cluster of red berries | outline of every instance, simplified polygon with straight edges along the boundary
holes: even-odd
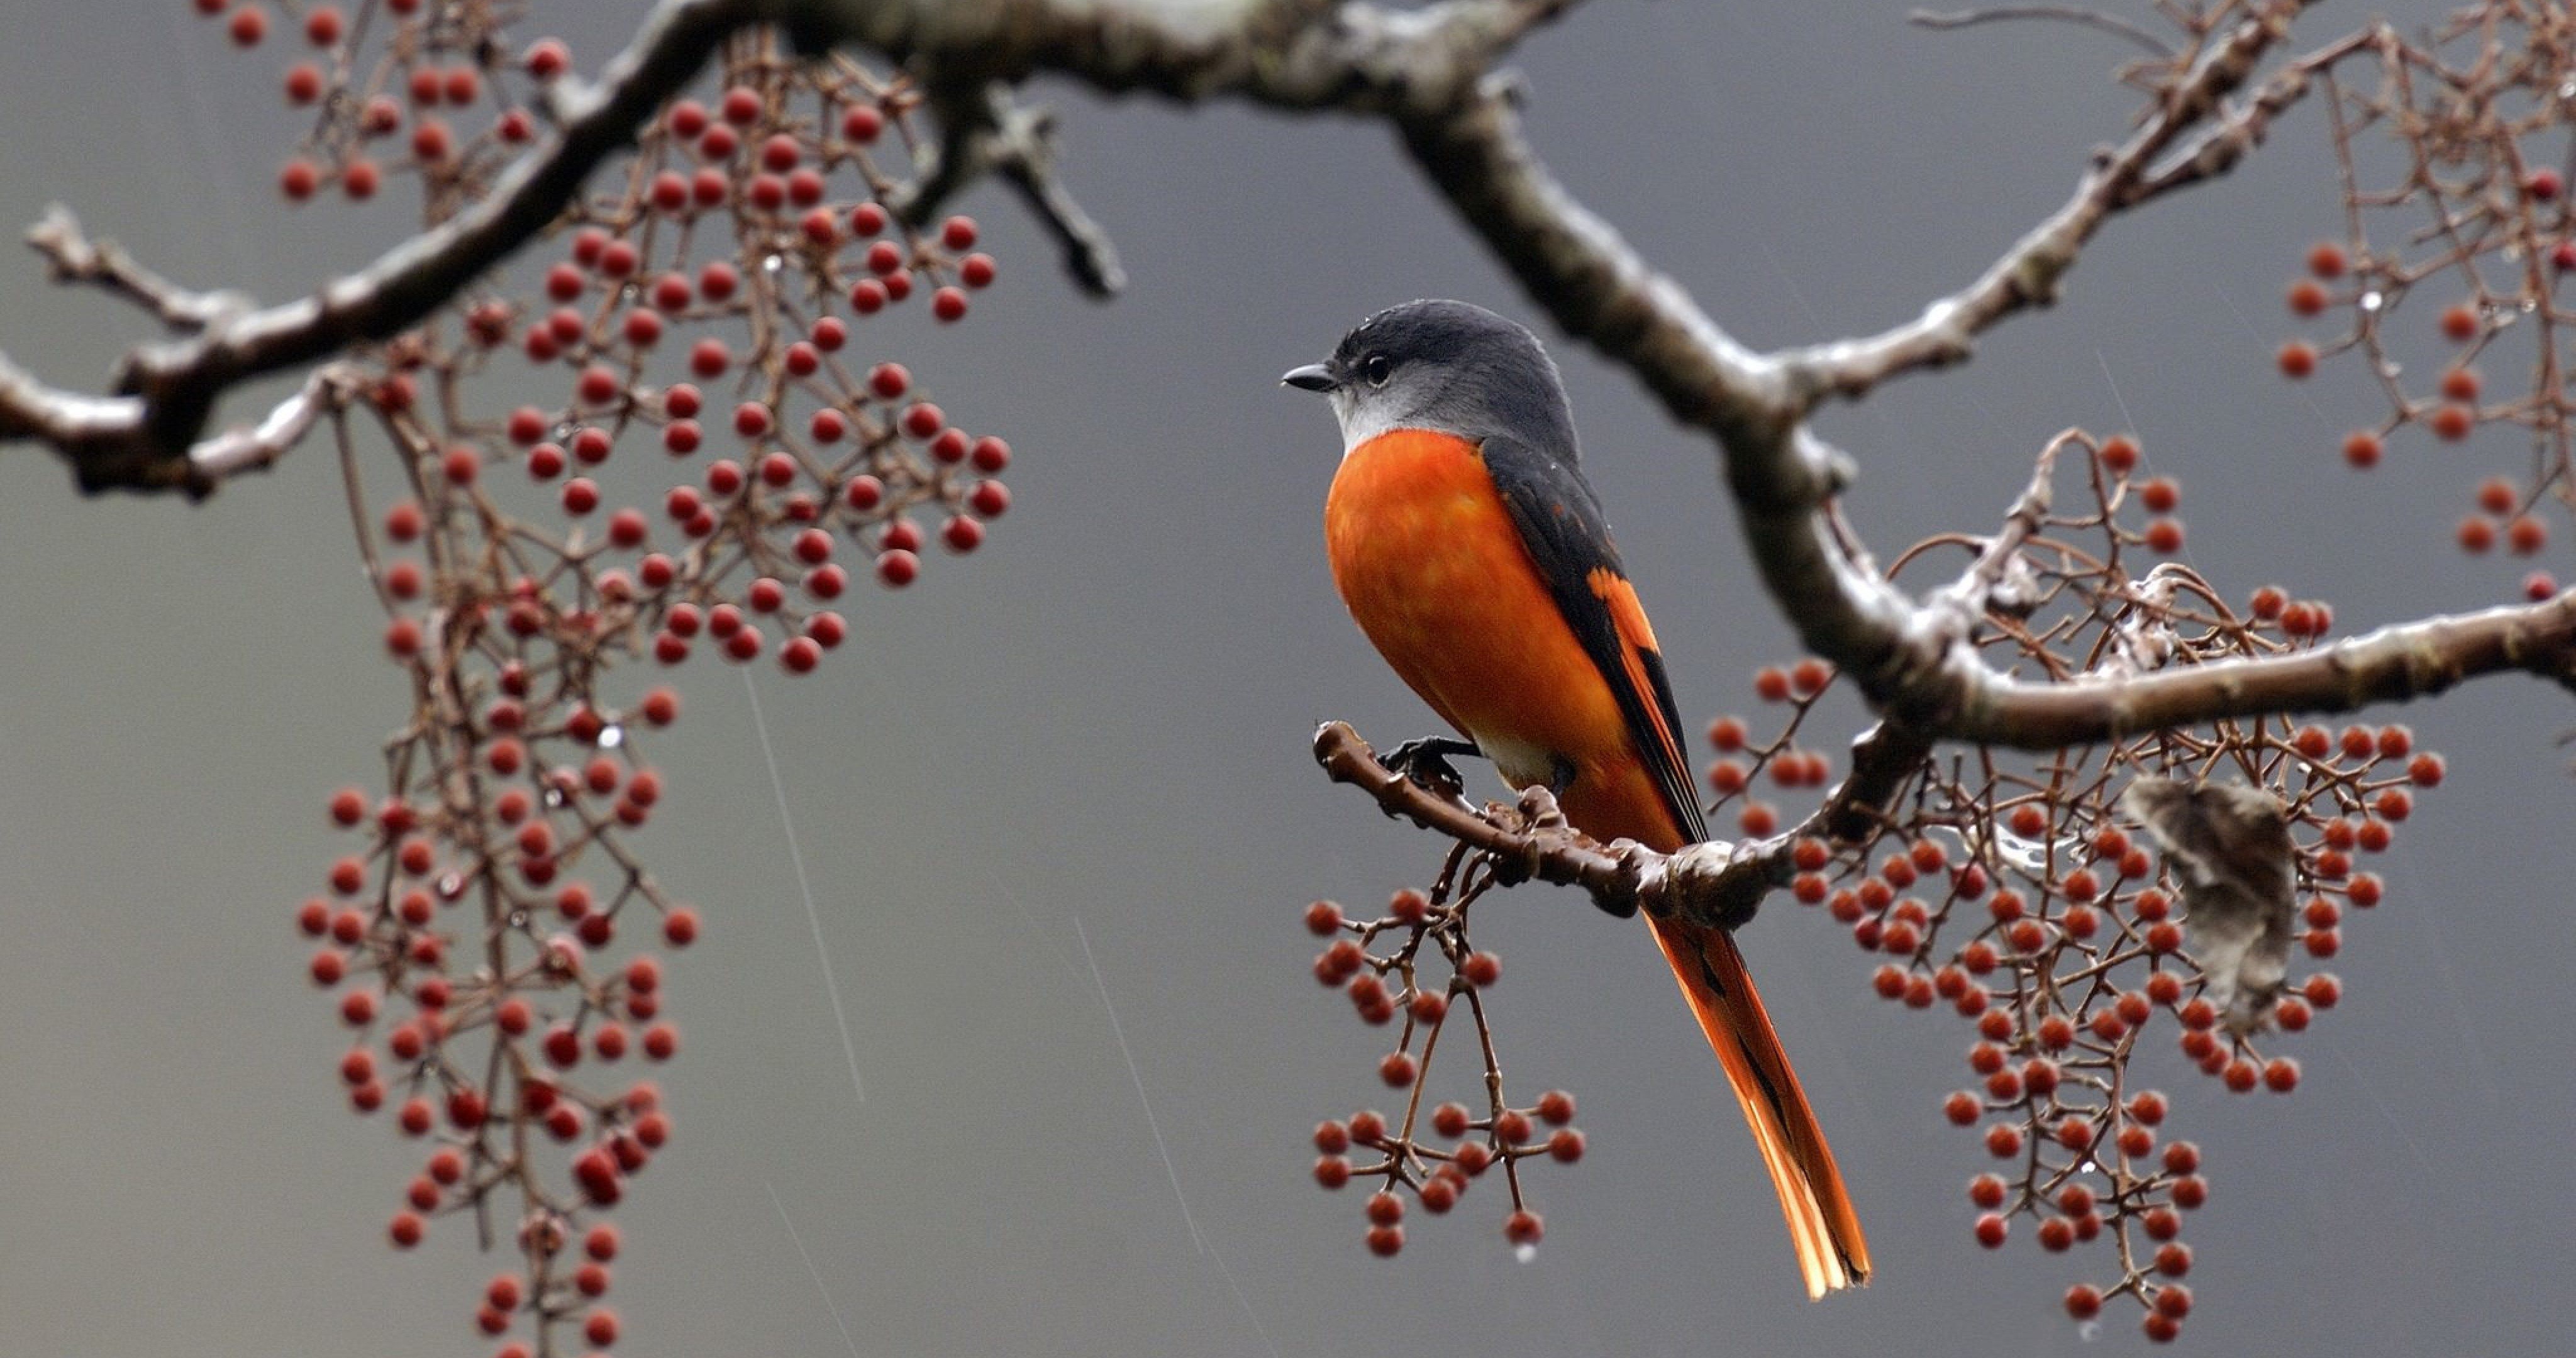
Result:
[[[2460,444],[2488,425],[2532,431],[2541,454],[2524,476],[2487,478],[2476,486],[2477,509],[2460,520],[2454,536],[2464,550],[2479,555],[2503,546],[2520,555],[2538,554],[2550,538],[2539,502],[2576,497],[2576,472],[2565,433],[2575,412],[2562,376],[2556,324],[2566,278],[2576,270],[2576,218],[2546,125],[2508,112],[2528,101],[2552,108],[2563,102],[2566,61],[2560,34],[2508,21],[2473,40],[2468,25],[2420,43],[2390,31],[2372,35],[2378,58],[2438,77],[2354,90],[2354,116],[2336,124],[2334,148],[2347,189],[2348,237],[2312,245],[2284,298],[2293,317],[2336,324],[2331,335],[2290,339],[2277,351],[2278,368],[2291,379],[2307,379],[2326,358],[2354,351],[2390,398],[2386,417],[2344,439],[2341,454],[2356,469],[2379,465],[2396,430],[2418,424],[2443,444]],[[2491,392],[2479,366],[2521,335],[2532,347],[2528,384]],[[2411,171],[2391,183],[2381,162],[2354,145],[2362,128],[2384,131],[2404,144],[2397,164],[2444,166],[2440,175]],[[2421,292],[2441,297],[2431,322],[2398,322],[2403,302]],[[2554,577],[2534,570],[2522,582],[2535,601],[2556,593]],[[2412,368],[2436,373],[2429,390],[2404,375]],[[2418,230],[2428,214],[2440,230]]]
[[[1482,997],[1501,978],[1500,958],[1472,947],[1466,936],[1465,907],[1494,882],[1490,874],[1472,866],[1452,900],[1450,873],[1431,895],[1407,888],[1393,894],[1386,915],[1370,921],[1352,921],[1331,901],[1309,905],[1303,919],[1310,933],[1332,940],[1313,963],[1317,981],[1345,992],[1364,1024],[1382,1026],[1402,1015],[1403,1028],[1395,1048],[1381,1059],[1376,1072],[1384,1085],[1406,1097],[1405,1112],[1396,1124],[1372,1109],[1316,1127],[1313,1176],[1326,1189],[1341,1189],[1357,1177],[1384,1181],[1365,1203],[1367,1247],[1379,1256],[1392,1256],[1403,1247],[1407,1193],[1434,1216],[1449,1212],[1473,1181],[1499,1165],[1511,1197],[1503,1234],[1515,1247],[1535,1246],[1543,1232],[1543,1220],[1525,1204],[1520,1179],[1520,1162],[1540,1156],[1571,1164],[1584,1154],[1586,1139],[1571,1123],[1575,1106],[1572,1094],[1552,1089],[1527,1108],[1510,1106],[1504,1099]],[[1459,1102],[1441,1102],[1424,1115],[1432,1056],[1445,1026],[1464,1010],[1484,1057],[1482,1114]],[[1426,951],[1448,964],[1445,982],[1425,984]],[[1370,1152],[1374,1158],[1355,1165],[1353,1152]]]
[[[2228,1090],[2290,1092],[2301,1080],[2296,1059],[2255,1048],[2261,1027],[2299,1033],[2341,998],[2341,982],[2322,971],[2295,980],[2239,1032],[2210,997],[2191,944],[2184,886],[2118,808],[2120,793],[2138,776],[2185,776],[2220,762],[2245,769],[2286,808],[2296,848],[2296,948],[2317,962],[2339,954],[2347,912],[2377,906],[2385,884],[2355,858],[2387,851],[2420,792],[2443,782],[2445,763],[2401,725],[2329,727],[2273,719],[2143,735],[2105,748],[2062,752],[2020,768],[2000,750],[1974,760],[1927,758],[1862,839],[1837,842],[1814,822],[1789,827],[1780,843],[1790,896],[1836,921],[1877,962],[1868,979],[1875,994],[1913,1010],[1947,1009],[1974,1029],[1966,1054],[1975,1083],[1942,1099],[1945,1120],[1980,1132],[1986,1152],[2009,1166],[1971,1181],[1975,1239],[1999,1248],[2021,1215],[2050,1253],[2114,1236],[2125,1271],[2108,1289],[2084,1284],[2067,1293],[2069,1314],[2090,1321],[2111,1296],[2133,1296],[2151,1338],[2172,1339],[2191,1305],[2181,1216],[2209,1200],[2195,1146],[2162,1139],[2169,1099],[2130,1080],[2131,1056],[2165,1022],[2187,1056]],[[2334,630],[2333,607],[2266,585],[2234,609],[2184,567],[2167,562],[2138,582],[2120,565],[2120,548],[2143,538],[2116,521],[2127,499],[2169,516],[2180,494],[2168,478],[2140,478],[2135,442],[2074,440],[2095,458],[2093,513],[2054,522],[2059,539],[2022,548],[2027,581],[1996,602],[1980,643],[2009,653],[1993,661],[2079,675],[2118,653],[2130,663],[2178,667],[2315,645]],[[1813,659],[1757,672],[1755,696],[1786,711],[1768,743],[1736,714],[1711,722],[1712,784],[1722,806],[1767,769],[1781,786],[1806,786],[1798,735],[1833,673]],[[1739,820],[1752,837],[1785,833],[1777,812],[1752,802]],[[2069,545],[2086,529],[2107,541],[2089,552]]]
[[[1766,773],[1777,788],[1822,790],[1832,779],[1832,763],[1823,753],[1797,745],[1796,737],[1811,709],[1831,683],[1835,671],[1827,663],[1809,656],[1788,667],[1764,666],[1753,677],[1754,692],[1764,703],[1787,704],[1791,710],[1781,733],[1768,743],[1752,745],[1746,721],[1734,715],[1719,716],[1707,727],[1707,738],[1719,755],[1709,766],[1705,777],[1717,796],[1712,809],[1722,810],[1741,796],[1744,800],[1737,813],[1738,829],[1748,838],[1767,838],[1780,830],[1779,808],[1750,794],[1756,779]]]
[[[611,960],[623,927],[644,912],[659,946],[681,949],[699,936],[698,912],[663,897],[626,844],[663,795],[659,774],[631,762],[630,728],[667,726],[678,714],[677,696],[657,689],[628,712],[605,713],[536,692],[523,665],[503,668],[490,702],[454,726],[431,726],[398,747],[394,795],[375,802],[354,786],[329,799],[330,821],[368,842],[329,867],[328,892],[301,905],[296,925],[319,943],[306,968],[358,1039],[337,1065],[351,1105],[364,1115],[391,1107],[398,1132],[431,1146],[388,1230],[397,1247],[417,1245],[436,1215],[486,1212],[496,1194],[512,1198],[528,1272],[494,1284],[475,1314],[484,1333],[506,1333],[523,1307],[541,1323],[578,1323],[593,1333],[617,1324],[596,1302],[607,1292],[617,1233],[602,1223],[587,1227],[584,1262],[562,1256],[584,1221],[613,1206],[672,1133],[655,1085],[619,1078],[616,1067],[630,1055],[655,1063],[676,1055],[679,1031],[663,1018],[664,960],[648,948]],[[609,871],[607,883],[572,876],[588,859]],[[587,761],[554,763],[550,756],[587,748]],[[408,780],[415,766],[450,776]]]
[[[533,93],[570,70],[570,52],[559,39],[541,39],[513,58],[504,44],[500,15],[486,7],[426,4],[423,0],[386,0],[383,10],[395,33],[372,41],[367,31],[376,17],[366,5],[355,20],[337,3],[301,7],[300,21],[284,13],[312,55],[290,63],[280,83],[287,106],[315,112],[315,125],[278,173],[278,189],[291,202],[305,202],[332,183],[352,202],[377,196],[388,172],[418,175],[435,218],[442,219],[477,198],[496,170],[539,140],[541,114],[530,105]],[[230,38],[245,50],[264,43],[272,23],[270,8],[257,0],[191,0],[200,14],[225,20]],[[377,53],[371,65],[357,69],[369,49]]]
[[[973,552],[1010,505],[1008,444],[958,427],[876,334],[919,292],[933,321],[958,322],[997,270],[968,217],[923,226],[895,217],[919,97],[904,80],[791,55],[774,35],[731,42],[712,98],[676,100],[638,133],[635,153],[572,208],[524,279],[485,279],[429,323],[373,350],[362,403],[330,414],[341,429],[370,420],[399,455],[396,498],[374,514],[350,464],[361,549],[388,616],[382,645],[408,676],[415,710],[391,746],[384,793],[345,789],[329,801],[333,822],[365,838],[297,917],[317,946],[307,970],[357,1037],[337,1071],[352,1104],[427,1146],[388,1233],[398,1247],[415,1246],[442,1214],[516,1220],[525,1268],[496,1277],[476,1300],[477,1329],[496,1338],[528,1325],[501,1358],[558,1350],[566,1326],[595,1348],[616,1342],[620,1321],[602,1306],[620,1237],[600,1219],[671,1134],[656,1086],[618,1076],[625,1062],[673,1057],[680,1033],[663,1015],[664,957],[699,936],[700,914],[659,889],[634,842],[666,791],[638,750],[681,709],[668,687],[618,703],[609,674],[634,658],[676,666],[702,644],[739,663],[770,655],[789,673],[808,673],[851,632],[835,604],[861,569],[892,589],[916,580],[931,537],[950,553]],[[432,225],[479,201],[509,162],[542,152],[552,117],[545,90],[572,68],[563,42],[508,43],[502,8],[389,0],[351,15],[328,3],[277,12],[260,0],[192,0],[247,48],[287,16],[312,51],[285,72],[287,103],[315,116],[278,184],[297,203],[336,183],[347,199],[373,198],[390,172],[413,175]],[[520,361],[562,379],[562,396],[477,415],[477,388]]]

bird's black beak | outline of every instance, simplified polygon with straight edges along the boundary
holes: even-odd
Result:
[[[1313,392],[1328,392],[1338,385],[1327,366],[1319,362],[1295,368],[1284,374],[1280,380],[1285,385]]]

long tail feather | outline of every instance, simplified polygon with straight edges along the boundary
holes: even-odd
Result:
[[[1863,1233],[1828,1146],[1730,934],[1679,920],[1650,918],[1653,931],[1741,1105],[1775,1185],[1810,1298],[1867,1281],[1871,1268]]]

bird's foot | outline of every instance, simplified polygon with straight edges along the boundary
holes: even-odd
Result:
[[[1449,761],[1452,756],[1481,756],[1479,748],[1472,742],[1452,737],[1433,736],[1408,740],[1391,749],[1381,761],[1389,770],[1408,780],[1453,800],[1463,800],[1463,778]]]

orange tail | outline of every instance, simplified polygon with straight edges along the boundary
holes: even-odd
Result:
[[[1654,934],[1733,1087],[1775,1184],[1810,1298],[1869,1280],[1870,1264],[1863,1233],[1829,1149],[1730,934],[1675,919],[1649,918]]]

